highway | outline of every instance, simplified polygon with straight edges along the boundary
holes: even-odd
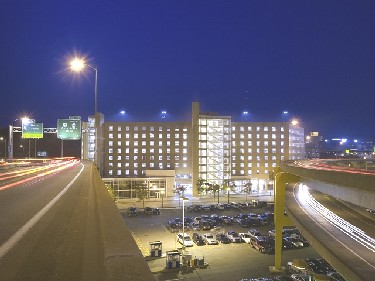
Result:
[[[98,212],[95,198],[96,194],[92,182],[92,169],[77,160],[66,165],[49,166],[29,174],[20,176],[15,180],[9,181],[9,172],[0,172],[0,280],[29,280],[103,280],[103,263],[104,258],[102,240],[98,226]]]
[[[312,190],[301,184],[296,184],[292,186],[288,186],[286,194],[286,208],[292,220],[320,254],[324,257],[348,280],[364,280],[368,281],[373,280],[375,269],[375,218],[372,214],[352,208],[331,196]]]

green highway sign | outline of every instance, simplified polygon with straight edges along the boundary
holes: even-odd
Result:
[[[64,140],[77,140],[81,139],[81,120],[75,119],[58,119],[57,126],[57,138]]]
[[[25,121],[23,122],[22,123],[22,138],[27,139],[39,139],[43,138],[43,123],[37,123]]]

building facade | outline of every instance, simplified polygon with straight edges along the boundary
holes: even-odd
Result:
[[[236,180],[239,186],[246,181],[252,181],[257,191],[266,190],[271,180],[270,175],[274,167],[278,166],[282,160],[305,159],[304,134],[304,129],[288,122],[232,122],[230,116],[221,116],[216,113],[208,113],[200,112],[198,102],[194,102],[192,106],[192,122],[103,122],[97,132],[101,132],[99,137],[102,142],[101,161],[100,168],[103,180],[121,190],[123,194],[130,194],[133,198],[132,182],[136,180],[141,181],[154,191],[151,195],[159,198],[160,194],[167,196],[173,196],[173,187],[177,185],[184,185],[190,190],[194,196],[198,195],[195,186],[198,179],[202,179],[213,184],[222,185],[225,180]],[[159,184],[149,183],[153,179],[157,180]]]

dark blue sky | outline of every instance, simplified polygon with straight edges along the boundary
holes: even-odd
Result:
[[[85,75],[77,76],[67,70],[67,59],[77,53],[87,57],[92,65],[98,67],[98,109],[105,114],[106,120],[120,120],[145,121],[160,118],[160,110],[168,110],[168,120],[176,121],[190,117],[191,101],[200,101],[202,110],[232,115],[232,121],[241,120],[241,112],[246,109],[250,112],[249,120],[279,120],[283,110],[288,110],[291,116],[298,117],[306,129],[320,131],[324,136],[357,137],[375,137],[375,0],[352,1],[299,1],[251,1],[206,1],[163,1],[159,0],[141,1],[97,1],[93,0],[79,1],[66,0],[42,1],[1,0],[0,5],[0,91],[1,95],[0,126],[6,126],[23,114],[28,114],[46,127],[55,127],[57,118],[65,118],[71,115],[81,115],[85,120],[94,110],[94,72],[88,68]],[[123,118],[117,114],[123,108],[129,114]]]

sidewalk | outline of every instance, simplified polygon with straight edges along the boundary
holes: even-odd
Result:
[[[176,196],[174,197],[164,198],[163,200],[160,198],[150,198],[144,200],[144,206],[147,207],[166,209],[175,208],[182,208],[183,203],[181,199]],[[215,199],[212,195],[205,195],[200,198],[198,197],[188,197],[185,201],[185,206],[196,204],[204,205],[205,204],[217,204],[218,200],[217,195]],[[131,199],[118,199],[116,202],[117,208],[121,210],[126,209],[130,207],[143,208],[143,202],[136,198]],[[275,201],[274,200],[273,192],[270,196],[269,192],[268,194],[263,193],[261,194],[253,194],[247,196],[247,202],[251,202],[253,199],[261,201],[271,202]],[[246,202],[246,195],[241,195],[235,194],[229,196],[229,202]],[[228,202],[228,198],[226,194],[219,197],[219,202],[224,204]]]

